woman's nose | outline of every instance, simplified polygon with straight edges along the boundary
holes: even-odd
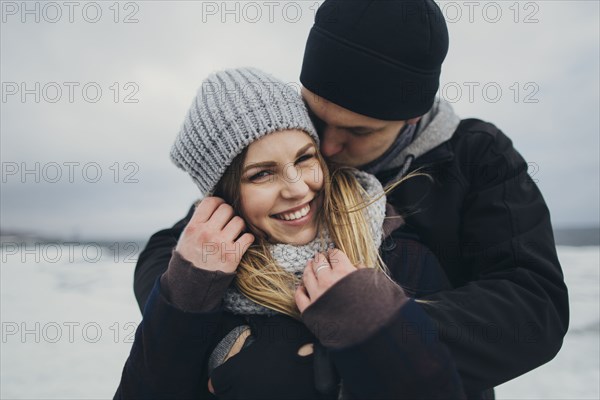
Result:
[[[306,182],[304,177],[300,174],[308,172],[299,169],[291,168],[287,170],[289,170],[290,174],[286,174],[283,179],[283,183],[282,187],[281,192],[282,197],[287,198],[302,198],[306,196],[309,191],[309,187]]]

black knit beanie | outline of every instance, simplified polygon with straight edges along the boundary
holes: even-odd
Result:
[[[360,114],[383,120],[405,120],[423,115],[431,109],[439,84],[441,66],[448,49],[448,32],[442,12],[433,0],[325,0],[317,12],[306,46],[300,79],[303,85],[312,92],[340,106]]]

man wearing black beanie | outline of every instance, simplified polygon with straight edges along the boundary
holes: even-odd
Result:
[[[321,140],[321,151],[331,161],[356,167],[376,175],[383,184],[393,183],[416,170],[427,173],[407,180],[388,195],[389,212],[403,215],[405,223],[391,232],[392,244],[397,237],[418,237],[439,259],[454,288],[425,297],[431,302],[419,303],[435,323],[437,331],[415,332],[416,326],[407,327],[407,334],[438,335],[451,352],[468,399],[493,399],[494,387],[533,369],[552,359],[560,349],[569,321],[568,295],[555,247],[548,209],[539,190],[527,173],[527,164],[513,147],[511,140],[492,124],[474,119],[460,120],[448,103],[435,99],[442,65],[448,50],[448,32],[442,13],[433,0],[325,0],[319,9],[307,42],[301,75],[303,97],[310,109]],[[187,216],[171,228],[155,233],[139,257],[135,272],[134,287],[139,306],[143,309],[156,278],[166,270],[172,250],[194,211],[193,206]],[[380,250],[385,264],[402,270],[398,260],[424,255],[406,254],[404,258],[384,243]],[[359,365],[360,384],[365,393],[376,393],[369,389],[380,381],[371,371]],[[335,367],[345,367],[349,361],[331,354]],[[417,368],[427,369],[427,365],[413,365]]]
[[[460,120],[447,102],[435,99],[442,63],[448,51],[448,32],[442,13],[433,0],[326,0],[319,9],[307,41],[301,75],[304,99],[311,110],[321,138],[321,150],[330,160],[356,167],[375,174],[383,184],[390,184],[418,169],[432,178],[419,177],[408,179],[387,198],[405,218],[404,231],[417,234],[439,259],[455,288],[427,297],[434,302],[420,305],[437,323],[440,336],[452,353],[469,399],[495,398],[492,388],[550,361],[561,347],[569,319],[568,294],[556,252],[548,209],[539,190],[527,173],[527,163],[513,147],[511,140],[492,124],[474,119]]]

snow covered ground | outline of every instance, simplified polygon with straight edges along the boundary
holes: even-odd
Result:
[[[2,328],[0,346],[0,399],[107,399],[112,397],[120,379],[121,370],[129,352],[135,329],[141,317],[133,295],[132,282],[135,261],[134,246],[120,246],[117,253],[101,247],[73,244],[60,247],[53,245],[4,246],[0,254],[2,258],[0,274],[0,316]],[[600,399],[600,359],[599,284],[600,247],[587,247],[559,247],[559,254],[570,291],[571,307],[571,324],[561,352],[549,363],[496,389],[497,399]]]

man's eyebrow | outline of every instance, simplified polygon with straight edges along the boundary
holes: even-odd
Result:
[[[250,169],[252,168],[265,167],[272,167],[277,165],[277,163],[273,161],[264,161],[262,162],[254,163],[246,165],[243,169],[242,173],[244,173]],[[299,149],[296,155],[296,157],[298,157],[308,150],[309,148],[314,147],[314,143],[308,143],[308,144]]]

